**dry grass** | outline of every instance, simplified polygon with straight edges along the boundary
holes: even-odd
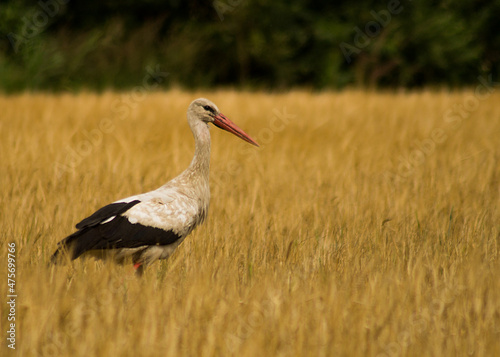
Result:
[[[227,92],[191,93],[172,91],[139,98],[117,93],[66,95],[29,94],[0,97],[0,179],[1,271],[5,273],[7,251],[6,242],[17,242],[17,351],[18,355],[63,356],[210,356],[227,355],[250,356],[348,356],[498,355],[500,351],[500,228],[499,187],[500,93],[476,102],[472,92],[370,93],[365,92],[268,94]],[[139,281],[130,268],[86,260],[55,268],[46,266],[57,241],[72,232],[74,224],[107,202],[155,188],[182,171],[190,161],[195,146],[184,116],[190,100],[202,95],[214,100],[223,112],[263,144],[260,151],[222,131],[212,128],[212,203],[208,221],[195,231],[169,261],[154,264]],[[107,127],[101,141],[89,146],[85,132],[94,134],[99,125]],[[2,332],[6,327],[7,304],[2,303]],[[0,296],[7,296],[6,278],[1,279]],[[71,149],[80,153],[77,157],[67,156]],[[282,119],[283,107],[291,117]],[[465,102],[470,110],[459,109]]]

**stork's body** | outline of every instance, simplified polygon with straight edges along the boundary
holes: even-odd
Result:
[[[137,272],[142,272],[142,267],[160,259],[167,259],[193,229],[204,221],[207,215],[210,200],[209,177],[210,153],[210,134],[208,124],[211,123],[236,135],[248,142],[258,146],[250,137],[222,114],[214,104],[205,99],[196,99],[188,108],[188,122],[195,138],[195,155],[189,167],[178,176],[156,190],[119,200],[100,209],[76,225],[77,231],[61,241],[51,260],[56,262],[62,251],[68,251],[72,260],[87,252],[96,256],[110,255],[118,262],[123,262],[126,258],[131,257],[135,267],[140,268]]]

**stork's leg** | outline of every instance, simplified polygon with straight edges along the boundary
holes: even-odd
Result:
[[[135,262],[134,267],[136,275],[136,276],[141,277],[142,277],[143,273],[143,265],[140,263],[136,263]]]

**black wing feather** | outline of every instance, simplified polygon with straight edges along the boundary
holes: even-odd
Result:
[[[136,200],[129,202],[125,202],[113,203],[105,206],[101,208],[94,213],[90,216],[84,219],[75,226],[78,230],[94,226],[110,218],[111,217],[119,215],[125,212],[132,207],[141,202],[140,200]]]

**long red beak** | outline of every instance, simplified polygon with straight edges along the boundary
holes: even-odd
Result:
[[[247,142],[258,147],[260,146],[247,134],[235,124],[228,118],[221,113],[214,117],[214,125],[231,133],[237,136]]]

